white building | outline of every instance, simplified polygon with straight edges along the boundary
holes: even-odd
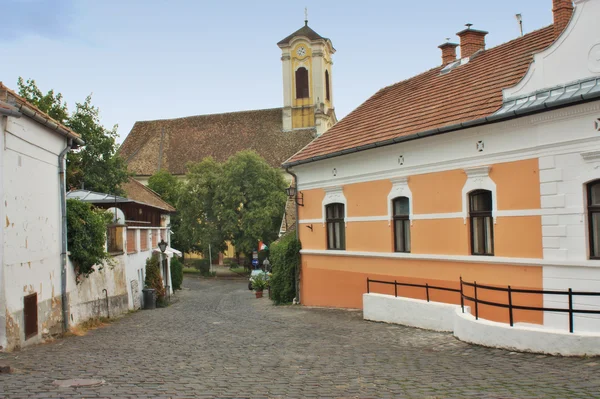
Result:
[[[65,155],[69,148],[82,144],[80,137],[31,105],[0,83],[0,197],[2,201],[0,208],[1,227],[0,234],[0,350],[8,350],[40,341],[44,336],[62,332],[63,299],[66,295],[66,255],[63,250],[61,196],[64,191],[64,179]]]

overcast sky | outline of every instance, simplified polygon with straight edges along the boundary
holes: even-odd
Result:
[[[280,50],[275,43],[304,25],[304,6],[308,7],[310,26],[321,35],[331,39],[336,50],[332,75],[336,110],[339,120],[379,89],[439,65],[441,61],[439,46],[448,37],[457,42],[455,34],[469,22],[474,24],[473,28],[489,31],[487,46],[491,47],[516,38],[519,34],[515,13],[523,14],[525,33],[552,24],[552,0],[451,0],[408,1],[294,0],[240,1],[150,0],[0,0],[0,80],[16,91],[17,77],[34,78],[44,92],[50,89],[61,92],[71,109],[88,94],[93,93],[93,103],[100,108],[102,122],[109,127],[117,123],[122,141],[136,121],[158,119],[283,106]]]

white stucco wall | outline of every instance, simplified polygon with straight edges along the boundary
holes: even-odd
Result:
[[[431,330],[440,331],[452,332],[454,327],[455,311],[463,311],[459,305],[455,305],[437,302],[428,302],[423,300],[379,294],[369,293],[371,294],[363,294],[363,317],[365,320],[376,321],[399,324]],[[465,312],[469,312],[470,308],[465,305]]]
[[[60,201],[58,155],[66,147],[66,139],[25,117],[20,118],[8,117],[3,138],[2,154],[3,216],[3,239],[2,244],[3,260],[4,308],[0,311],[7,314],[5,347],[21,346],[38,341],[42,335],[60,331],[61,313],[60,297],[61,293],[60,232]],[[23,327],[23,296],[36,292],[38,296],[38,338],[32,338],[25,342]],[[0,334],[4,335],[4,329]]]
[[[539,353],[556,354],[566,356],[593,356],[600,355],[600,333],[580,333],[572,334],[567,331],[521,325],[510,326],[506,324],[480,319],[476,321],[474,316],[468,313],[463,313],[457,309],[454,320],[454,336],[463,341],[480,345],[505,349]]]

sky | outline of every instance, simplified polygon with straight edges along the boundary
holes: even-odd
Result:
[[[92,103],[100,109],[101,122],[108,127],[118,124],[119,142],[125,139],[135,121],[172,118],[224,112],[281,107],[283,102],[281,52],[276,43],[303,26],[305,6],[308,10],[309,26],[321,35],[330,38],[336,49],[332,77],[336,114],[341,119],[381,88],[405,79],[441,64],[441,50],[436,47],[449,39],[458,43],[455,33],[461,31],[466,23],[473,23],[473,28],[490,32],[486,38],[488,48],[518,38],[519,30],[514,14],[522,13],[525,33],[552,24],[552,0],[430,0],[426,1],[386,0],[357,1],[351,0],[258,0],[253,2],[245,0],[119,0],[0,0],[0,82],[17,91],[17,77],[33,78],[43,92],[53,89],[62,93],[71,111],[91,93]]]

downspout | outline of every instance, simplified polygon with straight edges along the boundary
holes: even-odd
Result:
[[[69,311],[67,289],[67,219],[65,177],[65,158],[73,143],[73,139],[68,137],[66,148],[58,155],[59,169],[60,195],[61,205],[61,216],[62,220],[61,233],[62,238],[61,245],[61,296],[63,319],[63,329],[66,333],[69,329]]]
[[[299,274],[298,265],[296,265],[295,278],[295,284],[296,298],[299,305],[301,303],[299,285]],[[298,241],[300,240],[299,235],[299,227],[300,229],[299,220],[299,206],[295,197],[294,199],[295,204],[296,220],[296,238]],[[296,174],[290,171],[289,166],[284,170],[293,177],[296,187],[298,187],[298,179]]]

